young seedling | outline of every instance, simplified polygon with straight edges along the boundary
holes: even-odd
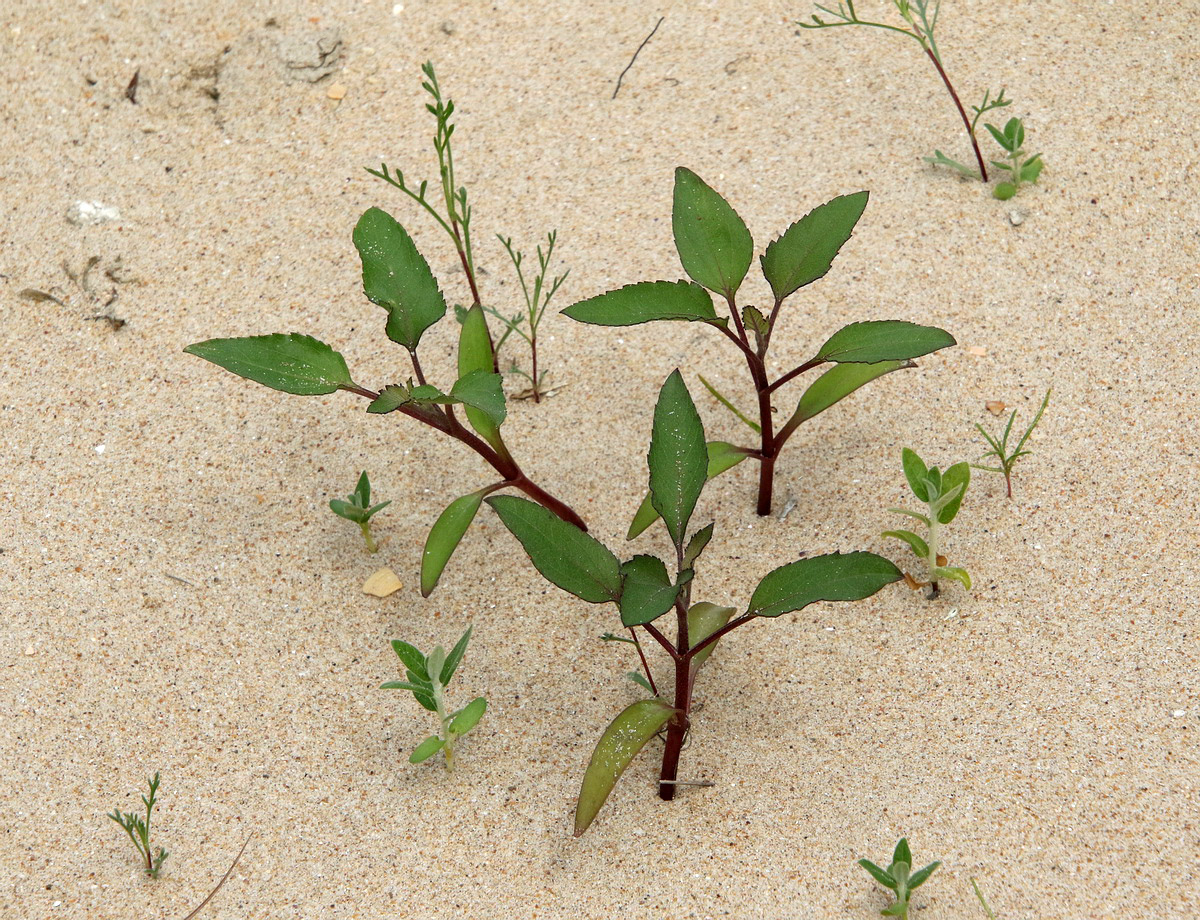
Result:
[[[408,643],[398,640],[392,641],[392,647],[406,669],[406,680],[388,682],[381,685],[381,689],[397,689],[410,691],[421,706],[437,715],[440,724],[438,734],[429,736],[410,754],[409,763],[420,764],[441,750],[446,771],[453,771],[455,764],[455,746],[458,740],[476,726],[486,711],[487,703],[485,697],[478,697],[461,709],[448,711],[443,692],[454,674],[465,652],[471,633],[469,627],[449,654],[439,645],[427,656]]]
[[[971,106],[973,117],[969,117],[945,69],[935,34],[940,8],[940,0],[890,0],[904,22],[903,26],[859,18],[853,0],[838,3],[837,10],[817,4],[815,9],[832,18],[826,19],[814,13],[811,22],[801,21],[796,24],[805,29],[821,29],[851,26],[865,26],[889,31],[916,40],[933,64],[953,101],[968,135],[978,168],[973,169],[935,150],[933,157],[925,157],[926,162],[951,168],[963,175],[987,183],[989,179],[985,158],[979,146],[977,128],[981,116],[990,111],[1011,105],[1012,100],[1005,98],[1003,87],[995,98],[987,90],[980,105]],[[995,197],[1004,200],[1011,198],[1022,181],[1034,182],[1042,167],[1040,159],[1036,156],[1023,161],[1014,174],[1012,182],[999,184],[993,192]],[[990,125],[986,125],[997,140],[1011,155],[1013,151]],[[993,161],[1002,170],[1010,167]]]
[[[655,680],[640,644],[636,643],[652,697],[636,701],[617,715],[600,737],[583,779],[575,816],[575,836],[585,833],[633,757],[659,732],[666,733],[658,790],[659,797],[668,801],[676,795],[680,755],[692,724],[693,690],[697,675],[721,638],[734,629],[761,619],[778,617],[820,601],[851,601],[866,598],[903,576],[890,561],[868,552],[814,556],[787,564],[767,574],[754,589],[746,611],[692,599],[698,561],[714,533],[713,522],[691,532],[689,524],[708,477],[709,458],[703,425],[678,369],[663,384],[655,410],[648,460],[651,501],[657,516],[661,517],[672,546],[669,562],[652,555],[637,555],[623,562],[605,545],[531,501],[509,495],[486,499],[547,580],[588,603],[615,603],[623,626],[636,638],[639,628],[654,639],[669,658],[672,677]],[[671,639],[655,623],[674,612],[675,636]]]
[[[798,427],[870,381],[893,371],[916,366],[913,359],[955,344],[955,339],[944,330],[898,320],[855,322],[837,331],[808,360],[770,381],[768,355],[785,300],[829,272],[833,259],[850,236],[868,201],[867,191],[841,196],[811,211],[768,245],[759,262],[774,299],[768,310],[737,302],[737,293],[751,265],[755,248],[748,228],[730,205],[691,170],[676,169],[672,221],[676,247],[684,269],[693,281],[634,283],[575,304],[562,312],[578,321],[605,326],[626,326],[661,320],[702,322],[725,335],[744,356],[757,397],[757,424],[705,382],[711,391],[755,432],[759,445],[742,447],[717,440],[709,444],[709,479],[751,457],[760,463],[757,513],[770,514],[776,459]],[[806,389],[791,415],[780,427],[775,423],[775,391],[803,373],[825,365],[830,368]],[[630,539],[645,530],[657,517],[648,496],[629,533]],[[729,316],[718,316],[709,291],[723,300]]]
[[[921,582],[908,575],[903,576],[912,589],[929,586],[928,599],[935,599],[939,593],[939,580],[948,578],[958,581],[969,591],[972,581],[964,568],[948,566],[946,557],[940,553],[943,527],[951,522],[958,513],[970,479],[970,466],[965,461],[955,464],[942,473],[936,466],[928,468],[914,450],[906,448],[902,451],[903,470],[913,494],[927,506],[927,515],[895,507],[890,511],[917,519],[926,525],[927,535],[923,538],[909,530],[888,530],[881,535],[898,539],[908,544],[915,554],[926,563],[929,581]]]
[[[1025,444],[1039,423],[1048,404],[1052,388],[1047,391],[1035,416],[1011,452],[1008,445],[1017,410],[1013,411],[1003,432],[999,439],[992,436],[977,422],[975,426],[983,436],[991,449],[980,456],[980,460],[995,456],[998,466],[985,466],[977,463],[971,465],[976,469],[1001,474],[1005,477],[1007,497],[1012,498],[1011,474],[1016,462],[1023,457],[1029,455],[1031,451],[1024,449]]]
[[[107,816],[121,826],[135,847],[141,860],[145,862],[144,871],[147,876],[157,879],[164,863],[169,854],[160,845],[156,852],[152,852],[151,841],[151,819],[161,775],[157,771],[153,778],[148,780],[149,796],[143,794],[141,798],[145,809],[145,817],[132,813],[123,813],[116,809]]]
[[[983,894],[974,877],[970,877],[970,881],[976,896],[988,920],[996,920],[996,916],[988,904]]]
[[[984,126],[1007,155],[1007,161],[991,161],[996,168],[1008,172],[1009,176],[1007,180],[999,182],[993,190],[993,196],[1000,200],[1007,200],[1012,198],[1023,183],[1036,183],[1044,165],[1040,153],[1029,157],[1023,149],[1025,131],[1021,118],[1009,118],[1002,131],[990,123]]]
[[[912,871],[913,862],[907,838],[902,838],[896,845],[891,863],[886,870],[867,859],[861,859],[857,862],[878,882],[895,893],[896,902],[881,911],[884,916],[896,917],[907,920],[911,893],[924,884],[942,862],[936,861],[915,872]]]
[[[511,238],[499,237],[515,268],[527,308],[508,318],[492,307],[484,308],[505,325],[505,333],[496,344],[497,353],[509,336],[514,333],[525,341],[530,349],[531,369],[528,373],[521,370],[515,360],[508,370],[529,380],[530,387],[527,393],[536,403],[540,402],[543,394],[542,386],[546,372],[538,370],[538,330],[546,309],[554,295],[569,275],[569,269],[552,278],[548,278],[550,263],[556,243],[557,231],[551,231],[547,236],[545,251],[540,244],[537,248],[538,269],[531,286],[527,283],[522,266],[525,254],[513,247]],[[525,394],[517,394],[520,399]]]
[[[428,264],[400,223],[378,207],[366,210],[354,229],[353,240],[361,259],[365,297],[387,311],[385,334],[408,352],[413,377],[373,390],[353,381],[343,356],[328,345],[309,336],[295,333],[214,339],[189,345],[184,350],[245,378],[286,393],[311,396],[345,391],[368,400],[367,413],[382,415],[396,411],[433,428],[475,452],[502,476],[500,480],[455,499],[441,514],[428,536],[421,564],[421,591],[428,597],[487,494],[506,488],[519,490],[565,520],[585,529],[585,523],[569,506],[536,484],[517,463],[499,432],[508,412],[486,318],[478,297],[469,232],[471,214],[465,188],[456,187],[451,149],[453,102],[443,102],[431,65],[425,64],[426,87],[436,102],[428,106],[438,124],[434,142],[440,164],[442,195],[448,213],[444,219],[426,197],[427,181],[415,191],[405,184],[402,174],[376,173],[422,204],[450,234],[459,252],[474,302],[464,316],[458,339],[457,378],[449,388],[428,382],[417,352],[422,337],[447,311],[446,300]],[[461,422],[455,407],[461,406],[467,423]]]
[[[370,526],[370,518],[392,502],[389,500],[371,507],[370,501],[371,489],[367,471],[363,471],[353,493],[344,500],[334,499],[330,501],[330,508],[336,515],[359,525],[368,551],[373,554],[377,552],[378,546],[371,533]]]

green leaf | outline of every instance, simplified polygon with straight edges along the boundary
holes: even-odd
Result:
[[[931,498],[926,482],[928,472],[924,463],[916,452],[909,448],[903,448],[902,453],[902,465],[905,476],[915,496],[922,502],[929,502]]]
[[[735,612],[735,608],[719,606],[706,602],[693,603],[688,612],[688,626],[689,648],[695,647],[727,623]],[[693,657],[693,667],[698,668],[715,650],[718,640],[700,651]]]
[[[446,652],[442,646],[437,645],[426,658],[426,669],[432,683],[435,677],[440,685],[441,681],[440,676],[446,661]]]
[[[580,322],[606,326],[627,326],[662,320],[719,322],[710,295],[704,288],[690,282],[655,281],[634,283],[579,302],[561,311],[567,316]]]
[[[213,363],[237,375],[280,391],[296,395],[323,395],[335,392],[340,388],[354,385],[343,357],[329,346],[310,336],[293,333],[209,340],[189,345],[183,351]]]
[[[902,862],[911,867],[913,861],[909,844],[906,837],[900,839],[895,847],[892,859],[893,864]]]
[[[1016,194],[1017,186],[1012,182],[1005,181],[997,184],[993,190],[993,197],[998,200],[1005,201],[1009,200]]]
[[[965,177],[978,180],[980,177],[978,170],[965,165],[948,157],[939,150],[935,150],[935,155],[932,157],[922,157],[925,162],[938,166],[946,166],[953,169]]]
[[[985,128],[987,129],[998,145],[1007,151],[1011,152],[1016,149],[1007,135],[999,129],[990,124],[985,124]]]
[[[898,539],[908,544],[915,554],[922,559],[927,559],[929,556],[928,546],[924,540],[913,532],[905,530],[890,530],[882,533],[882,537],[888,537]]]
[[[673,542],[679,546],[685,538],[687,526],[707,478],[708,457],[702,422],[679,371],[675,370],[664,383],[655,408],[652,435],[648,456],[650,491],[654,508],[663,519]]]
[[[536,568],[549,581],[581,599],[593,603],[618,602],[621,594],[620,562],[604,545],[574,525],[564,521],[543,507],[528,500],[512,496],[496,496],[486,500],[507,527],[521,543]]]
[[[444,509],[431,529],[425,544],[421,565],[421,592],[423,597],[429,597],[439,581],[444,569],[473,520],[488,490],[484,489],[459,497]]]
[[[494,373],[494,354],[484,312],[479,305],[474,305],[464,316],[460,332],[458,358],[458,372],[461,380],[476,371]],[[469,405],[464,410],[471,427],[493,446],[503,445],[496,422],[486,412]]]
[[[444,747],[444,741],[436,736],[429,736],[413,751],[409,758],[410,764],[418,764],[430,758]]]
[[[706,480],[710,480],[740,463],[749,455],[745,451],[727,442],[714,441],[706,443],[707,459]],[[652,494],[648,493],[635,514],[626,538],[631,540],[637,537],[660,517],[654,507]]]
[[[743,221],[724,199],[694,173],[680,166],[675,173],[672,221],[675,244],[685,271],[697,283],[728,298],[734,295],[745,277],[753,256],[753,240]]]
[[[442,686],[447,686],[460,663],[469,642],[473,627],[469,626],[446,658],[441,670],[439,679]]]
[[[913,873],[910,878],[908,885],[910,891],[914,890],[924,883],[936,869],[941,866],[941,861],[936,861]]]
[[[707,380],[701,375],[697,375],[702,384],[718,401],[741,421],[749,427],[757,434],[761,434],[761,426],[749,418]]]
[[[872,380],[897,370],[911,368],[916,366],[911,360],[901,359],[870,364],[854,363],[837,364],[824,373],[805,390],[801,397],[795,414],[801,422],[807,421]]]
[[[664,563],[656,557],[639,554],[620,566],[623,580],[619,607],[623,626],[631,627],[650,623],[671,609],[679,593],[680,587],[671,583]]]
[[[966,590],[970,590],[971,586],[971,580],[969,575],[965,569],[958,567],[937,567],[931,571],[931,580],[936,580],[948,579],[955,580],[962,584]]]
[[[676,713],[675,709],[663,700],[655,698],[634,703],[618,714],[605,730],[594,749],[583,780],[576,810],[574,836],[580,837],[591,824],[607,799],[616,782],[634,757],[654,735],[658,733]]]
[[[833,553],[799,560],[776,569],[764,577],[754,592],[748,610],[749,614],[764,617],[775,617],[797,610],[817,601],[846,601],[861,600],[874,594],[886,585],[902,578],[902,573],[889,561],[873,553],[859,551],[847,554]]]
[[[869,860],[865,859],[861,859],[857,862],[863,868],[879,883],[892,890],[896,890],[896,883],[886,871]]]
[[[453,385],[450,395],[455,399],[468,406],[483,412],[497,426],[501,425],[506,417],[506,406],[501,376],[488,370],[474,370],[464,375]]]
[[[780,237],[770,243],[760,259],[763,272],[777,300],[782,300],[800,288],[816,281],[826,274],[840,249],[850,237],[867,204],[869,192],[862,191],[853,194],[840,196],[814,209],[787,229]]]
[[[401,640],[392,640],[391,646],[408,670],[412,672],[427,682],[429,677],[426,667],[426,660],[424,655],[412,645]]]
[[[654,689],[645,676],[638,672],[631,671],[627,673],[626,677],[649,692],[654,693]]]
[[[339,499],[332,499],[329,503],[330,509],[338,516],[353,522],[360,524],[367,520],[367,515],[364,509],[347,501]]]
[[[947,524],[951,522],[958,513],[970,481],[970,468],[968,463],[960,462],[949,467],[942,476],[942,494],[948,494],[961,485],[961,489],[956,496],[952,499],[937,512],[937,518],[940,523]]]
[[[693,568],[694,564],[708,544],[712,538],[716,522],[710,524],[693,534],[684,552],[682,569],[686,570]]]
[[[391,384],[384,387],[376,398],[368,405],[367,412],[373,414],[387,414],[413,402],[411,394],[408,388],[402,385]]]
[[[1020,181],[1032,183],[1036,183],[1040,174],[1044,167],[1044,161],[1041,160],[1041,154],[1038,154],[1026,160],[1021,166],[1020,171]]]
[[[419,685],[404,681],[391,681],[381,684],[380,689],[389,689],[406,690],[418,694],[426,694],[429,688]]]
[[[487,703],[485,697],[477,697],[452,719],[449,726],[451,732],[460,736],[472,730],[478,723],[486,711]]]
[[[371,490],[368,472],[364,470],[361,474],[352,497],[360,507],[365,509],[370,507],[370,498]]]
[[[374,303],[388,310],[386,332],[389,338],[411,350],[415,350],[424,331],[442,318],[446,311],[445,300],[426,261],[402,226],[388,214],[379,208],[371,208],[362,215],[353,232],[353,241],[361,257],[364,294]]]
[[[955,344],[953,336],[941,329],[898,320],[854,322],[839,330],[823,345],[814,359],[830,362],[875,364],[879,362],[912,359]]]

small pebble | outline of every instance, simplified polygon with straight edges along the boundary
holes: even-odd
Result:
[[[988,352],[986,347],[978,346],[970,346],[967,350],[970,355],[979,357],[986,356]]]
[[[1182,717],[1187,714],[1185,709],[1177,709],[1172,711],[1172,716],[1178,718]],[[27,654],[31,653],[27,649]]]
[[[98,201],[88,201],[80,200],[71,205],[67,210],[66,219],[75,226],[94,226],[114,221],[119,220],[121,215],[120,210],[115,206],[110,206]]]
[[[369,577],[363,587],[364,593],[379,598],[385,598],[402,588],[403,584],[391,568],[382,568]]]
[[[1019,226],[1024,222],[1025,218],[1024,214],[1019,211],[1014,210],[1009,212],[1008,217],[1012,226]]]
[[[327,91],[327,97],[332,100],[341,100],[347,95],[347,87],[341,84],[336,84],[336,83],[331,85]]]
[[[36,653],[35,647],[31,644],[25,648],[24,653],[27,656],[34,656]]]

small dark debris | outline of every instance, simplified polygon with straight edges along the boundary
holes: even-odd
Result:
[[[96,314],[85,318],[88,320],[95,321],[104,321],[108,323],[111,330],[115,332],[127,325],[127,320],[110,314]]]
[[[137,105],[137,95],[140,73],[140,67],[132,77],[124,93],[125,97],[133,104]]]
[[[66,305],[63,301],[51,294],[34,288],[25,288],[18,295],[23,299],[35,302],[52,302],[65,307]]]

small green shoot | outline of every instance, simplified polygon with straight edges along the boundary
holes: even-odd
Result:
[[[511,334],[516,334],[529,345],[531,356],[531,369],[528,373],[520,369],[514,360],[508,371],[530,380],[530,387],[526,394],[536,403],[540,402],[543,394],[542,386],[546,372],[538,370],[538,329],[550,301],[569,275],[569,269],[551,279],[548,278],[550,263],[556,243],[557,231],[551,231],[547,235],[545,251],[540,244],[537,248],[538,270],[531,285],[526,280],[522,266],[525,253],[514,248],[511,239],[498,235],[513,264],[521,286],[526,306],[525,311],[507,317],[494,308],[485,306],[486,311],[504,323],[505,331],[495,346],[497,352]],[[515,398],[524,398],[524,392]]]
[[[964,568],[948,566],[946,557],[940,553],[943,527],[951,522],[958,513],[970,479],[970,466],[965,461],[955,464],[942,473],[936,466],[928,468],[914,450],[903,448],[902,459],[904,473],[914,495],[927,506],[927,514],[894,508],[892,512],[908,516],[925,523],[928,535],[923,538],[909,530],[888,530],[881,535],[904,541],[927,565],[929,581],[920,582],[906,574],[904,579],[913,589],[929,586],[928,599],[935,599],[939,593],[939,581],[946,578],[956,580],[969,590],[972,581]]]
[[[936,861],[915,872],[912,872],[912,858],[907,838],[902,838],[896,845],[891,863],[886,870],[865,858],[858,860],[858,864],[878,882],[895,893],[896,901],[880,912],[885,916],[896,917],[907,920],[911,893],[924,884],[942,862]]]
[[[1048,403],[1053,388],[1048,388],[1035,417],[1010,453],[1008,444],[1017,412],[1013,411],[1002,434],[998,439],[987,432],[978,422],[975,427],[979,430],[989,445],[990,450],[980,456],[980,460],[995,456],[998,466],[990,466],[971,464],[974,469],[1001,474],[1005,477],[1008,499],[1013,498],[1011,479],[1012,470],[1018,460],[1032,452],[1025,449],[1025,444],[1039,423]]]
[[[354,491],[346,500],[335,499],[330,501],[330,508],[336,515],[357,524],[361,530],[368,552],[374,554],[379,548],[371,533],[370,526],[370,518],[391,503],[390,499],[374,506],[370,505],[371,488],[367,471],[363,470]]]
[[[993,191],[993,196],[999,200],[1007,200],[1012,198],[1023,183],[1036,183],[1044,165],[1040,153],[1029,157],[1023,149],[1025,131],[1021,118],[1009,118],[1002,130],[991,124],[985,124],[985,127],[1007,155],[1007,161],[991,161],[995,167],[1008,173],[1008,179],[997,184]]]
[[[976,896],[986,915],[989,920],[996,920],[996,916],[988,904],[983,894],[974,877],[970,877],[970,881]]]
[[[472,630],[470,626],[448,654],[439,644],[427,657],[409,643],[398,640],[392,641],[392,647],[406,669],[406,680],[388,682],[381,685],[381,689],[397,689],[410,691],[421,706],[437,715],[440,725],[438,734],[429,736],[409,756],[410,764],[419,764],[441,751],[444,757],[444,766],[447,771],[453,771],[455,764],[455,746],[458,740],[476,726],[486,711],[488,701],[483,697],[478,697],[465,706],[452,712],[447,709],[444,692],[465,653]]]
[[[150,839],[152,810],[156,802],[156,796],[160,781],[160,775],[157,771],[153,778],[148,780],[149,796],[143,794],[141,798],[145,808],[145,817],[134,813],[123,813],[116,809],[107,816],[122,827],[137,850],[140,858],[145,862],[144,873],[151,878],[157,879],[164,863],[169,854],[161,846],[157,848],[157,852],[152,852]]]

